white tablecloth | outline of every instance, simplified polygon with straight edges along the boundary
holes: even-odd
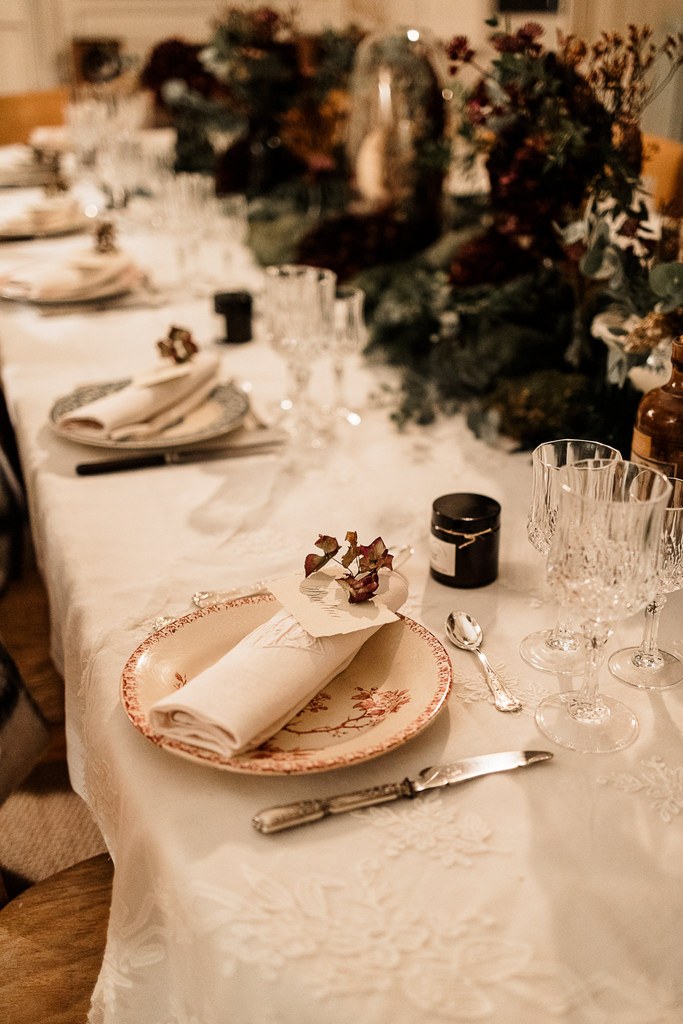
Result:
[[[53,401],[84,381],[113,379],[148,365],[154,341],[172,324],[186,325],[205,344],[222,333],[206,299],[158,308],[43,317],[36,310],[5,304],[0,313],[2,380],[19,441],[29,496],[32,531],[50,599],[53,655],[66,683],[69,766],[74,787],[90,805],[116,864],[107,950],[91,1013],[92,1024],[344,1024],[494,1021],[498,1024],[679,1024],[683,1016],[683,685],[659,694],[631,689],[602,672],[602,688],[627,702],[641,722],[634,745],[618,754],[583,756],[552,746],[536,729],[532,711],[541,696],[560,687],[559,679],[530,669],[517,653],[520,637],[553,621],[554,609],[544,602],[543,565],[524,533],[531,475],[529,454],[506,454],[475,440],[459,417],[399,432],[372,396],[377,372],[357,370],[352,384],[364,403],[362,424],[307,458],[284,453],[88,478],[76,477],[74,465],[97,454],[56,436],[46,422]],[[487,651],[525,707],[517,716],[494,710],[477,660],[451,648],[455,682],[446,708],[423,733],[385,756],[332,773],[269,778],[235,774],[188,762],[154,746],[134,729],[118,700],[121,668],[160,615],[187,613],[195,589],[227,588],[298,569],[319,532],[341,535],[352,529],[367,541],[379,534],[391,545],[414,544],[407,613],[442,639],[444,616],[455,606],[471,611],[484,626]],[[271,805],[400,779],[430,764],[513,747],[554,749],[553,762],[271,836],[258,835],[249,823],[254,812]],[[502,504],[500,578],[491,587],[462,591],[438,585],[428,573],[431,501],[454,490],[487,493]],[[221,349],[225,375],[251,382],[261,404],[278,397],[285,380],[280,359],[258,340]],[[663,614],[661,643],[683,654],[681,594],[672,597]],[[2,248],[0,269],[27,255],[77,244],[72,240]],[[607,652],[641,637],[641,615],[617,627]]]

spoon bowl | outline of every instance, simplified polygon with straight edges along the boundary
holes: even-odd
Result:
[[[487,684],[493,697],[494,705],[498,710],[505,712],[514,712],[522,709],[522,703],[512,695],[500,677],[493,668],[481,648],[483,640],[483,630],[477,620],[464,611],[454,610],[448,616],[445,623],[445,628],[448,639],[457,647],[476,655],[483,666]]]

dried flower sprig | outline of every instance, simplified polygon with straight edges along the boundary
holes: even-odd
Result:
[[[190,360],[199,350],[197,345],[193,340],[191,332],[185,328],[173,326],[169,329],[167,337],[157,342],[157,347],[162,357],[170,359],[177,364],[181,364]]]
[[[335,557],[342,548],[335,537],[320,534],[314,545],[322,550],[323,554],[311,553],[306,556],[304,564],[305,577],[308,577],[334,559],[346,570],[346,575],[337,578],[337,582],[348,592],[348,601],[353,604],[360,603],[371,598],[379,587],[379,568],[393,569],[393,556],[388,551],[381,537],[376,538],[369,546],[359,545],[356,532],[346,532],[345,542],[348,546],[346,552],[339,558]],[[351,570],[355,562],[355,571]]]
[[[629,24],[626,33],[603,31],[599,39],[591,46],[574,36],[559,34],[561,56],[565,62],[582,73],[597,97],[616,120],[639,121],[646,107],[661,93],[683,64],[683,33],[670,34],[660,43],[655,43],[650,25]]]
[[[104,220],[96,223],[93,234],[94,246],[94,251],[99,253],[108,254],[113,253],[117,251],[117,237],[116,228],[113,222],[108,220]]]

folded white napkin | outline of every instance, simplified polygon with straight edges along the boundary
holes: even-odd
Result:
[[[26,187],[41,184],[45,181],[47,176],[45,167],[38,163],[31,147],[24,144],[17,143],[0,147],[0,186]]]
[[[229,757],[258,746],[294,717],[323,687],[348,666],[363,645],[381,626],[325,637],[312,637],[284,608],[245,638],[216,663],[192,679],[182,688],[156,702],[149,710],[150,725],[159,734]],[[401,607],[408,595],[407,581],[400,573],[381,571],[378,598],[394,612]]]
[[[126,438],[141,439],[152,436],[202,403],[218,381],[219,358],[213,353],[201,351],[186,363],[151,371],[123,388],[93,401],[59,417],[56,425],[65,430],[92,431],[96,436],[119,440]]]
[[[73,142],[70,131],[67,125],[51,125],[34,127],[29,136],[29,143],[36,150],[49,153],[64,153],[73,148]]]
[[[84,223],[84,218],[78,202],[72,195],[66,193],[57,195],[46,195],[18,204],[10,203],[4,210],[0,210],[0,235],[18,235],[51,234],[72,228]]]
[[[129,255],[121,252],[101,253],[94,250],[89,250],[73,254],[64,264],[43,263],[21,266],[3,279],[3,291],[6,296],[44,302],[81,301],[114,295],[128,290],[141,283],[144,276]]]

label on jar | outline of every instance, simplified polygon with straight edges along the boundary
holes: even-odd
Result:
[[[441,540],[432,534],[430,537],[430,565],[433,570],[447,576],[455,577],[456,573],[456,545],[453,543],[448,543]]]
[[[680,477],[683,473],[683,449],[673,445],[669,446],[658,444],[650,436],[635,428],[633,433],[631,459],[635,462],[663,473],[668,476]]]

